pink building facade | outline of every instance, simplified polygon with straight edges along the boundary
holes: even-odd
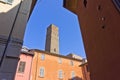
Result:
[[[15,79],[13,80],[30,80],[31,76],[31,70],[32,64],[33,54],[28,51],[28,50],[23,49],[21,50],[20,59],[18,63],[16,72]]]

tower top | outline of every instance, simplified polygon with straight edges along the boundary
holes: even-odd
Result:
[[[53,31],[58,31],[58,27],[53,24],[52,24],[46,29],[48,30],[49,29]]]
[[[53,24],[51,24],[47,29],[46,41],[45,50],[46,51],[53,53],[59,54],[59,40],[58,31],[58,27]]]

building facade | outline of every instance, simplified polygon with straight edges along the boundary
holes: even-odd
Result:
[[[23,43],[23,38],[27,22],[31,12],[32,12],[34,5],[36,1],[37,0],[0,0],[0,25],[1,23],[0,28],[0,80],[12,80],[14,79],[15,71],[16,73],[17,64],[19,60],[20,51]]]
[[[31,78],[32,76],[31,80],[84,80],[83,77],[82,71],[82,67],[80,67],[80,65],[82,62],[82,60],[78,59],[72,58],[65,56],[53,53],[50,53],[48,52],[35,49],[36,50],[31,50],[34,55],[32,66],[32,71]]]
[[[21,80],[19,79],[26,80],[88,80],[84,77],[86,76],[85,71],[87,69],[82,68],[85,66],[79,66],[83,64],[83,59],[79,56],[72,53],[73,54],[69,54],[66,56],[60,55],[59,53],[55,53],[59,51],[54,51],[53,49],[59,50],[59,46],[55,44],[59,44],[58,37],[58,28],[52,24],[47,29],[47,37],[46,35],[47,42],[46,46],[48,50],[44,51],[36,49],[33,49],[29,50],[25,47],[24,46],[22,50],[25,52],[24,55],[22,51],[22,54],[20,56],[20,60],[18,64],[15,80]],[[33,55],[34,54],[34,58]],[[31,58],[33,57],[33,59]],[[32,67],[31,65],[32,63]]]
[[[82,34],[83,39],[85,47],[86,55],[88,60],[88,64],[91,76],[91,80],[120,80],[119,73],[120,75],[120,63],[119,65],[120,57],[119,51],[120,52],[120,14],[120,0],[64,0],[64,7],[70,10],[76,14],[78,15],[79,23],[80,23],[80,27]]]
[[[31,76],[32,62],[34,55],[33,53],[29,52],[29,50],[25,48],[24,47],[21,51],[20,58],[19,56],[20,59],[18,63],[16,72],[15,77],[15,79],[13,80],[30,80]]]

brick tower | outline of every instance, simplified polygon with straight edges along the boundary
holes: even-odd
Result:
[[[47,51],[51,53],[54,53],[59,54],[59,38],[58,31],[58,27],[54,26],[56,25],[51,24],[47,29],[46,40],[45,51]]]

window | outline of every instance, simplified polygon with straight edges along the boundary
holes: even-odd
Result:
[[[58,77],[59,75],[59,79],[63,79],[63,71],[61,70],[59,70]]]
[[[41,54],[41,60],[45,60],[45,54]]]
[[[83,0],[85,1],[83,2],[85,9],[87,6],[87,0]]]
[[[40,77],[44,77],[45,72],[44,67],[41,67],[40,70]]]
[[[73,61],[70,61],[70,65],[73,66],[74,65]]]
[[[72,80],[74,80],[75,76],[75,72],[73,71],[72,70],[71,75]]]
[[[7,3],[8,4],[12,4],[13,0],[0,0],[0,2]]]
[[[56,48],[54,48],[54,52],[56,52]]]
[[[20,62],[18,70],[19,73],[23,73],[24,71],[26,62],[20,61]]]
[[[62,59],[60,57],[58,60],[59,65],[60,64],[62,64]]]
[[[114,3],[118,10],[120,11],[120,0],[113,0]]]

